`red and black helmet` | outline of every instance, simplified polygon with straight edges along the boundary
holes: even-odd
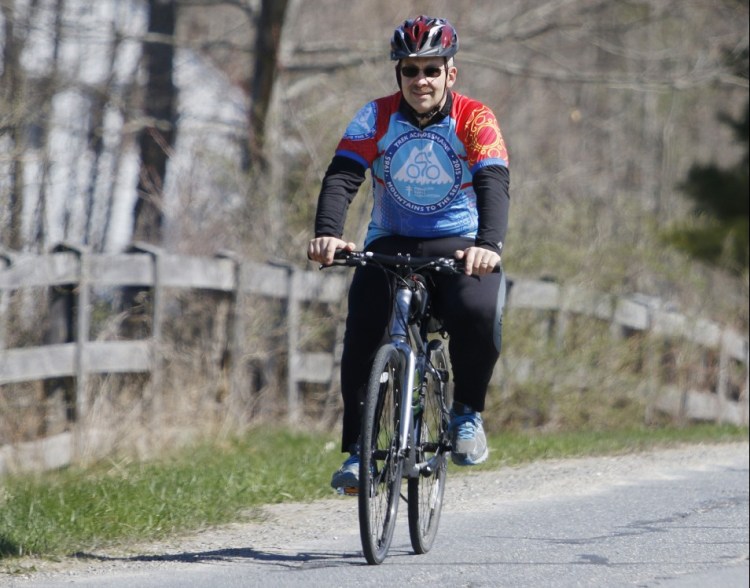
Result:
[[[421,15],[413,19],[406,20],[400,26],[395,29],[391,42],[391,60],[398,60],[409,57],[440,57],[449,58],[454,56],[458,50],[458,36],[452,25],[445,19]]]

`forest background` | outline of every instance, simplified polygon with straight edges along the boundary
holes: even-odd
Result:
[[[456,26],[460,37],[457,90],[487,103],[497,115],[511,155],[511,217],[503,264],[509,275],[543,278],[618,295],[634,293],[748,332],[747,216],[748,0],[553,0],[511,1],[179,0],[0,0],[0,245],[7,252],[45,252],[62,241],[98,252],[122,251],[138,240],[178,254],[207,255],[229,250],[246,259],[289,263],[312,270],[305,258],[320,182],[343,130],[361,104],[397,90],[388,44],[394,25],[420,13],[444,16]],[[641,407],[632,397],[639,384],[615,376],[623,364],[641,361],[621,348],[602,349],[598,339],[581,332],[563,352],[542,348],[544,380],[511,382],[494,396],[505,412],[500,421],[574,426],[591,418],[591,391],[609,408]],[[202,347],[175,350],[175,374],[168,380],[186,419],[209,421],[222,396],[215,383],[200,380]],[[29,423],[17,415],[56,397],[48,388],[35,388],[21,407],[17,388],[4,386],[0,398],[0,438],[18,439],[71,426],[64,415],[61,423]],[[41,344],[50,330],[46,292],[15,296],[6,348]],[[143,382],[134,377],[129,394],[109,379],[94,385],[111,388],[109,418],[133,436]],[[275,365],[280,325],[266,312],[256,314],[251,335],[258,338],[260,363]],[[211,300],[183,301],[174,329],[203,335]],[[366,185],[350,209],[346,236],[360,244],[370,207]],[[576,380],[574,417],[559,409],[559,380]],[[278,395],[278,380],[256,381],[260,399]],[[505,327],[520,350],[525,326]],[[721,189],[729,190],[729,212],[715,208]],[[721,182],[723,170],[732,170],[743,182]]]

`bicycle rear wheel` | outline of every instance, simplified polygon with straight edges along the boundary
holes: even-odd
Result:
[[[359,512],[360,532],[364,554],[369,564],[379,564],[385,559],[393,536],[400,495],[403,462],[398,453],[401,391],[403,364],[402,356],[393,345],[385,345],[377,352],[370,376],[362,421],[360,444]]]
[[[445,450],[447,443],[448,417],[446,408],[449,401],[448,382],[449,373],[447,359],[441,341],[437,340],[430,343],[428,361],[434,369],[427,369],[424,375],[426,385],[423,410],[415,417],[415,444],[418,462],[428,462],[429,466],[422,469],[418,477],[408,479],[408,515],[411,544],[416,554],[426,554],[432,547],[437,531],[443,504],[443,498],[447,476],[447,458]]]

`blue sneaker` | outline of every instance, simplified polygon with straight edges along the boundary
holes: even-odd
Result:
[[[458,403],[454,403],[450,413],[451,420],[449,428],[452,446],[451,457],[454,464],[461,466],[475,465],[484,462],[487,458],[489,453],[480,413],[472,410],[469,406]]]
[[[344,461],[342,465],[333,475],[331,481],[331,485],[335,490],[343,489],[345,494],[351,494],[346,489],[358,489],[359,485],[359,456],[356,452]]]

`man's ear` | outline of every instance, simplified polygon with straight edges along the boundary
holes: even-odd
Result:
[[[457,77],[457,68],[454,66],[449,66],[447,72],[446,80],[449,88],[453,86],[456,81]]]

